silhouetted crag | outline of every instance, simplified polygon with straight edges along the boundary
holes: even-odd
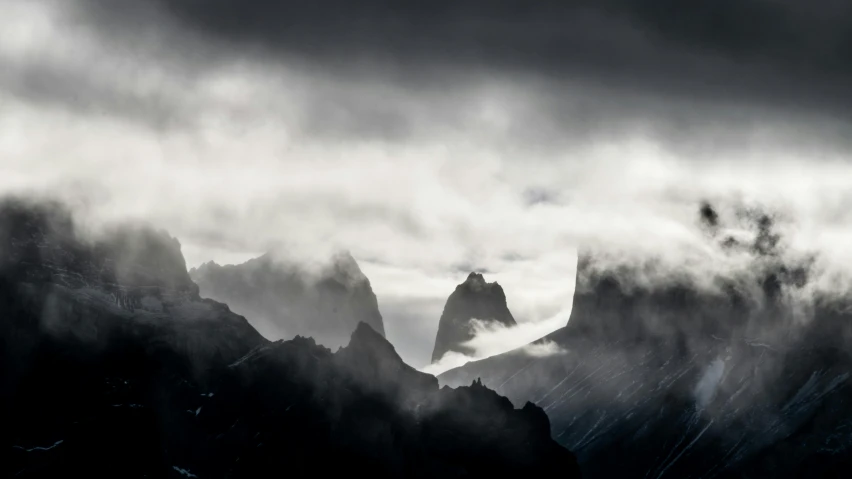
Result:
[[[220,265],[210,262],[190,271],[191,278],[199,285],[202,295],[228,304],[234,311],[246,316],[265,337],[273,339],[288,339],[298,335],[314,337],[319,343],[334,349],[345,344],[358,323],[363,321],[384,336],[384,328],[376,297],[367,278],[361,271],[353,257],[347,253],[340,253],[331,258],[331,263],[317,272],[307,271],[303,266],[276,260],[268,254],[239,265]]]
[[[114,232],[93,243],[78,238],[70,218],[56,205],[0,203],[0,356],[0,422],[0,474],[4,477],[328,477],[353,474],[374,477],[503,477],[507,474],[542,474],[578,478],[575,456],[551,440],[548,420],[540,409],[531,405],[516,410],[509,401],[478,384],[457,389],[438,389],[437,380],[405,365],[388,342],[364,322],[358,325],[348,346],[335,353],[305,337],[270,343],[223,304],[201,299],[185,271],[178,243],[167,235],[142,228]]]
[[[238,476],[255,477],[284,469],[298,477],[310,475],[321,477],[348,471],[366,472],[371,477],[487,477],[506,473],[523,474],[546,473],[578,478],[574,456],[550,439],[549,423],[542,410],[532,405],[517,411],[508,400],[479,385],[439,391],[436,379],[404,364],[387,341],[362,322],[348,346],[335,354],[302,337],[261,348],[237,363],[210,403],[210,434],[228,430],[234,421],[240,421],[236,428],[246,430],[236,441],[237,450],[215,454],[223,461],[220,467],[232,469]]]
[[[472,320],[476,319],[488,323],[498,323],[503,326],[514,327],[516,323],[508,308],[505,294],[501,286],[495,282],[491,283],[486,283],[482,275],[477,273],[470,273],[466,281],[456,287],[453,293],[449,296],[440,320],[435,345],[432,356],[433,363],[441,359],[446,353],[451,351],[467,354],[473,353],[462,344],[474,338]]]
[[[440,376],[441,384],[465,384],[477,377],[519,405],[532,400],[548,413],[558,442],[576,453],[585,477],[847,477],[852,463],[852,407],[850,403],[852,360],[849,347],[852,328],[849,299],[804,295],[809,273],[809,260],[789,262],[776,252],[782,246],[766,215],[756,215],[757,232],[754,244],[741,244],[731,238],[721,238],[719,247],[753,254],[749,269],[739,274],[717,278],[702,287],[674,275],[664,282],[641,281],[644,271],[632,265],[595,267],[596,255],[581,255],[573,310],[567,326],[542,339],[558,343],[562,353],[543,358],[530,356],[522,349],[465,365]],[[707,206],[701,212],[704,228],[717,228],[722,220]]]

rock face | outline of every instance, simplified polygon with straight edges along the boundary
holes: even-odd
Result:
[[[77,237],[72,220],[56,206],[8,202],[0,204],[0,379],[0,477],[270,477],[333,477],[348,473],[376,477],[497,477],[503,474],[542,474],[579,478],[575,456],[552,440],[545,412],[531,404],[519,409],[478,382],[458,389],[438,388],[437,380],[404,364],[388,341],[363,322],[357,326],[348,345],[335,354],[306,337],[270,343],[225,305],[201,298],[186,273],[177,242],[165,234],[146,229],[123,230],[92,243]]]
[[[335,349],[345,344],[359,322],[364,322],[384,336],[383,320],[378,308],[377,299],[371,288],[369,281],[361,271],[353,257],[345,252],[333,257],[330,264],[317,273],[308,272],[301,266],[277,261],[268,254],[239,265],[220,265],[210,262],[190,271],[190,276],[199,286],[201,295],[226,303],[236,312],[247,317],[264,336],[271,339],[288,339],[298,335],[312,337],[325,346]]]
[[[197,287],[188,276],[178,241],[164,232],[142,227],[118,227],[95,240],[81,239],[69,215],[60,205],[4,200],[0,202],[0,279],[2,283],[3,313],[2,329],[4,364],[35,366],[34,357],[63,343],[74,343],[88,354],[110,354],[125,338],[146,337],[151,343],[138,344],[153,356],[177,354],[185,358],[193,373],[206,374],[219,362],[234,360],[265,341],[245,319],[231,312],[226,305],[200,298]],[[3,379],[14,381],[14,374]],[[11,367],[9,371],[27,373]]]
[[[849,339],[852,335],[851,301],[817,296],[809,297],[807,320],[795,306],[807,292],[808,266],[785,264],[766,250],[766,234],[758,236],[751,272],[741,277],[719,278],[709,290],[679,279],[654,286],[631,280],[639,274],[625,267],[594,268],[594,256],[581,258],[572,313],[568,326],[541,340],[557,342],[564,353],[543,358],[526,355],[522,349],[469,364],[439,376],[442,384],[455,385],[477,378],[518,404],[530,401],[542,407],[551,419],[555,439],[576,453],[585,477],[841,477],[852,467],[852,406],[847,399],[852,392]]]
[[[449,296],[440,320],[435,345],[432,356],[433,363],[441,359],[446,353],[451,351],[467,354],[473,352],[462,344],[474,338],[472,320],[476,319],[488,323],[496,323],[509,327],[517,325],[508,308],[505,294],[501,286],[495,282],[487,283],[482,275],[472,272],[464,282],[456,287],[453,293]]]

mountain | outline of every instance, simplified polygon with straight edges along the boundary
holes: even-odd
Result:
[[[224,304],[202,298],[187,274],[178,242],[165,233],[142,227],[122,227],[91,241],[81,237],[70,215],[60,205],[6,200],[0,203],[0,418],[0,477],[163,477],[186,478],[227,477],[325,477],[356,474],[380,477],[496,477],[505,474],[544,474],[579,478],[575,456],[551,439],[549,419],[541,409],[529,403],[520,409],[477,381],[457,389],[439,388],[436,378],[407,367],[383,336],[364,323],[358,323],[347,346],[334,353],[307,337],[269,342]]]
[[[849,299],[823,296],[808,286],[813,272],[807,261],[790,263],[766,248],[765,235],[759,232],[753,245],[735,245],[725,237],[719,244],[754,252],[748,271],[699,284],[685,276],[662,282],[644,281],[655,262],[640,266],[601,260],[600,252],[585,254],[580,259],[574,305],[568,325],[538,342],[555,341],[561,354],[532,358],[523,348],[448,371],[439,377],[442,384],[453,385],[477,378],[517,404],[530,401],[542,407],[551,419],[555,439],[576,453],[585,477],[845,477],[852,463],[852,417],[849,340],[852,329]]]
[[[334,349],[345,344],[359,322],[365,323],[384,336],[384,326],[375,295],[368,280],[349,253],[340,253],[331,258],[330,264],[315,272],[297,264],[278,261],[268,254],[239,265],[220,266],[212,261],[190,271],[190,276],[199,286],[201,295],[226,303],[236,312],[249,318],[253,325],[267,338],[291,338],[297,335],[314,337],[321,344]]]
[[[508,308],[504,291],[497,282],[487,283],[481,274],[472,272],[462,284],[458,285],[448,299],[446,303],[440,320],[432,357],[433,364],[441,359],[446,353],[451,351],[466,354],[473,353],[463,344],[473,338],[473,319],[479,320],[486,324],[497,324],[508,327],[516,326],[516,322]]]

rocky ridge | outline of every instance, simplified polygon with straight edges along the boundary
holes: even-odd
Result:
[[[0,474],[7,477],[54,477],[72,475],[91,477],[262,477],[277,474],[300,477],[359,473],[375,477],[491,477],[502,474],[540,474],[579,477],[575,456],[552,440],[545,412],[531,404],[515,410],[511,402],[477,382],[456,389],[438,388],[437,379],[407,366],[383,337],[364,322],[356,326],[348,345],[335,353],[300,335],[289,341],[267,341],[241,316],[232,313],[226,305],[201,298],[185,270],[178,242],[164,233],[145,228],[120,229],[91,242],[81,237],[62,205],[5,200],[0,206],[0,404],[4,426],[0,432]]]
[[[384,326],[376,297],[367,278],[361,271],[355,259],[345,251],[332,257],[329,263],[316,271],[310,271],[301,265],[276,259],[271,253],[238,265],[220,265],[210,262],[191,270],[189,274],[199,286],[201,295],[226,303],[235,311],[247,317],[257,329],[270,339],[288,339],[297,335],[313,337],[316,341],[333,349],[345,344],[359,322],[365,323],[384,336]]]

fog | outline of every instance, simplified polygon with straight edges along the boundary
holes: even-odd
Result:
[[[0,0],[0,63],[0,194],[51,195],[68,202],[91,228],[116,220],[149,221],[180,239],[189,268],[213,259],[220,264],[238,263],[275,249],[314,262],[340,249],[350,250],[373,285],[389,338],[404,359],[416,367],[426,367],[444,300],[471,270],[501,283],[520,328],[509,332],[481,327],[471,345],[481,358],[523,345],[564,325],[571,311],[577,248],[587,244],[608,252],[616,264],[654,258],[661,264],[659,281],[672,269],[700,278],[742,270],[747,259],[720,255],[696,221],[697,204],[708,200],[723,213],[745,206],[772,210],[789,255],[817,253],[817,288],[841,291],[850,285],[852,170],[846,142],[850,122],[833,108],[814,108],[827,103],[804,82],[779,84],[750,103],[722,88],[692,89],[649,80],[631,84],[630,70],[611,75],[607,85],[593,80],[607,75],[590,68],[574,74],[496,61],[485,51],[479,61],[401,62],[359,45],[362,62],[308,55],[297,48],[276,49],[263,42],[221,37],[172,17],[155,2],[143,3],[132,28],[103,1]],[[751,234],[747,227],[728,223],[729,234]],[[772,102],[791,90],[800,101]],[[543,347],[530,354],[558,354]]]

